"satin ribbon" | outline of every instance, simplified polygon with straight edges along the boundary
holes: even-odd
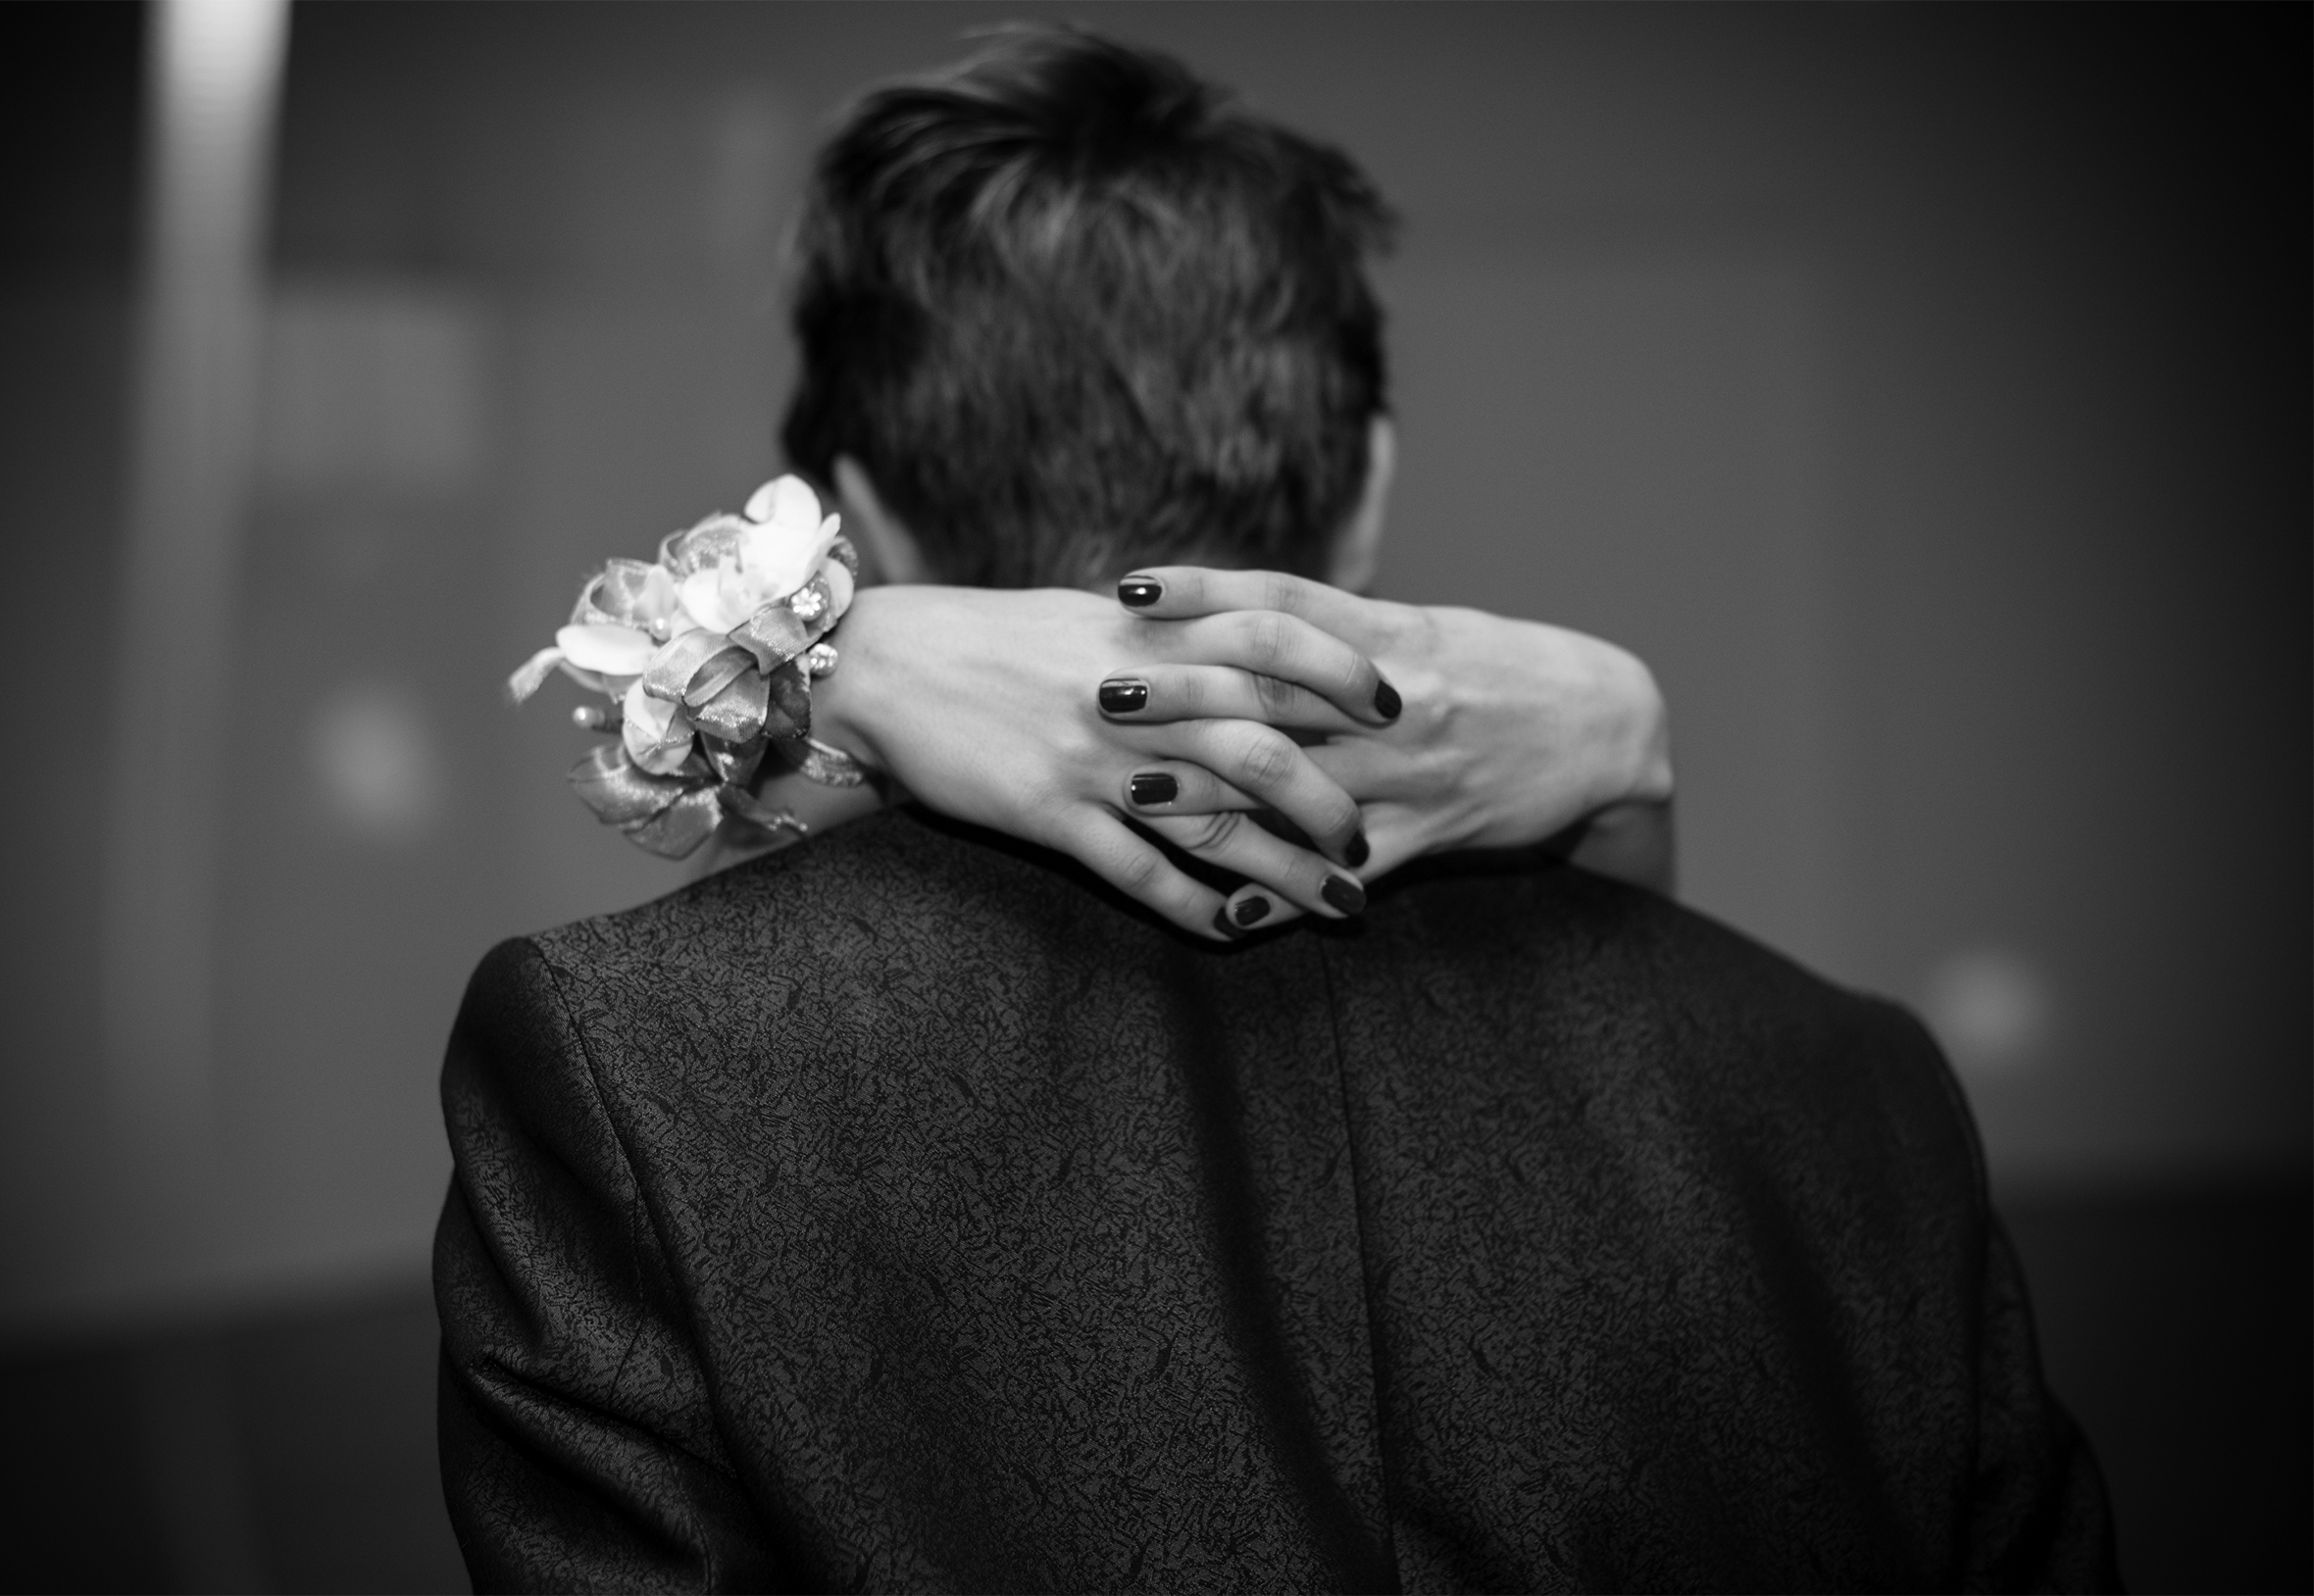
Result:
[[[797,840],[808,834],[808,825],[789,811],[772,808],[745,789],[764,752],[760,745],[736,767],[745,773],[727,778],[714,765],[695,760],[675,775],[655,775],[634,764],[619,741],[608,741],[592,749],[572,768],[568,777],[578,795],[603,823],[615,826],[632,842],[664,858],[686,858],[727,823],[776,843]]]

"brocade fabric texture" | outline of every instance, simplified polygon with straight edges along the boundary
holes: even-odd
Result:
[[[1052,858],[903,812],[871,820],[628,912],[500,945],[477,970],[449,1044],[442,1088],[457,1171],[436,1240],[442,1462],[451,1514],[478,1589],[1436,1590],[2098,1588],[2116,1584],[2107,1509],[2093,1460],[2042,1383],[2018,1266],[1990,1214],[1973,1125],[1935,1044],[1902,1010],[1840,990],[1697,914],[1536,857],[1444,860],[1383,883],[1362,922],[1210,947],[1173,933]]]

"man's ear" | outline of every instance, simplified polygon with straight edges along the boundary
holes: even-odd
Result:
[[[871,580],[896,584],[922,583],[931,580],[930,568],[913,533],[883,506],[870,477],[850,456],[837,456],[832,467],[844,529],[866,557]]]
[[[1366,479],[1359,500],[1336,534],[1326,571],[1329,583],[1353,592],[1365,593],[1377,575],[1388,496],[1396,466],[1394,426],[1387,415],[1377,413],[1371,421]]]

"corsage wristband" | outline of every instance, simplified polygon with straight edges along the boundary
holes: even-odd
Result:
[[[829,635],[850,606],[858,557],[807,483],[789,474],[762,485],[737,517],[720,512],[663,540],[655,563],[614,558],[583,585],[569,623],[507,681],[510,700],[520,705],[557,669],[611,702],[575,711],[579,726],[615,734],[583,757],[568,773],[575,790],[599,819],[650,852],[684,858],[720,830],[751,842],[794,840],[808,829],[793,813],[767,805],[752,790],[768,765],[830,785],[856,785],[866,777],[857,760],[811,737],[811,682],[836,668],[837,652]]]

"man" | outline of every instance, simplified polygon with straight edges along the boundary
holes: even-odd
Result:
[[[1436,860],[1378,889],[1363,918],[1219,948],[1156,923],[1056,858],[913,814],[887,814],[631,912],[502,945],[478,970],[451,1040],[443,1091],[458,1170],[438,1240],[444,1477],[480,1588],[1812,1588],[2111,1586],[2110,1528],[2093,1462],[2040,1382],[2018,1266],[1988,1212],[1976,1138],[1949,1073],[1918,1024],[1666,902],[1534,854]],[[1018,35],[943,80],[871,95],[822,156],[802,235],[802,382],[786,434],[795,463],[841,489],[850,525],[888,574],[1005,584],[1091,581],[1174,559],[1337,574],[1367,554],[1388,446],[1378,316],[1362,271],[1383,213],[1347,161],[1237,110],[1172,63],[1079,34]]]

